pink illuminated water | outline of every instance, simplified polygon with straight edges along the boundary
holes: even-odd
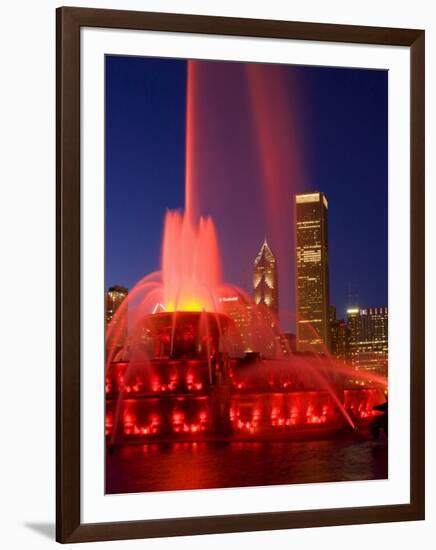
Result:
[[[217,237],[212,219],[200,217],[197,225],[188,214],[183,214],[177,211],[168,211],[165,220],[162,257],[162,279],[163,303],[166,311],[215,311],[218,303],[218,290],[221,285],[221,268]]]

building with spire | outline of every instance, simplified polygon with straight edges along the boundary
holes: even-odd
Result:
[[[258,253],[254,262],[253,277],[254,304],[258,305],[265,305],[277,318],[278,314],[278,282],[277,263],[274,255],[265,239]]]

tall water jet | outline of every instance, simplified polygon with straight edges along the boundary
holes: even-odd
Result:
[[[194,161],[196,145],[196,130],[197,126],[195,118],[196,115],[195,106],[199,103],[198,90],[197,62],[192,60],[187,60],[187,82],[186,105],[186,131],[185,162],[185,210],[189,218],[196,219],[198,214],[197,195],[198,197],[197,180],[197,174]]]
[[[183,214],[178,211],[168,211],[165,220],[162,254],[162,269],[163,301],[166,311],[215,311],[217,307],[217,293],[221,283],[221,270],[218,243],[212,218],[201,218],[196,223],[188,213]]]

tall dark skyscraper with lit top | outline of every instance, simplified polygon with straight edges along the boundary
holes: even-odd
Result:
[[[278,280],[276,259],[265,238],[265,240],[257,255],[254,263],[253,278],[254,299],[255,305],[263,305],[267,307],[277,316],[278,314]]]
[[[296,289],[297,333],[296,345],[298,351],[322,353],[330,350],[329,287],[328,244],[328,230],[327,221],[328,203],[324,194],[320,192],[306,194],[299,194],[295,196],[295,215]]]

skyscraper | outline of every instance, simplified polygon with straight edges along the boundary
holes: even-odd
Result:
[[[253,278],[254,298],[255,305],[263,305],[273,312],[276,317],[278,314],[278,280],[276,259],[265,239],[254,262]]]
[[[356,308],[348,308],[347,315],[350,338],[349,347],[349,353],[352,364],[356,370],[361,370],[372,371],[383,375],[387,375],[388,356],[388,308],[384,307],[362,309]]]
[[[328,204],[325,195],[320,192],[306,194],[295,195],[295,220],[296,282],[297,338],[297,350],[301,352],[309,351],[321,353],[330,350],[329,287],[328,246],[327,216]]]

